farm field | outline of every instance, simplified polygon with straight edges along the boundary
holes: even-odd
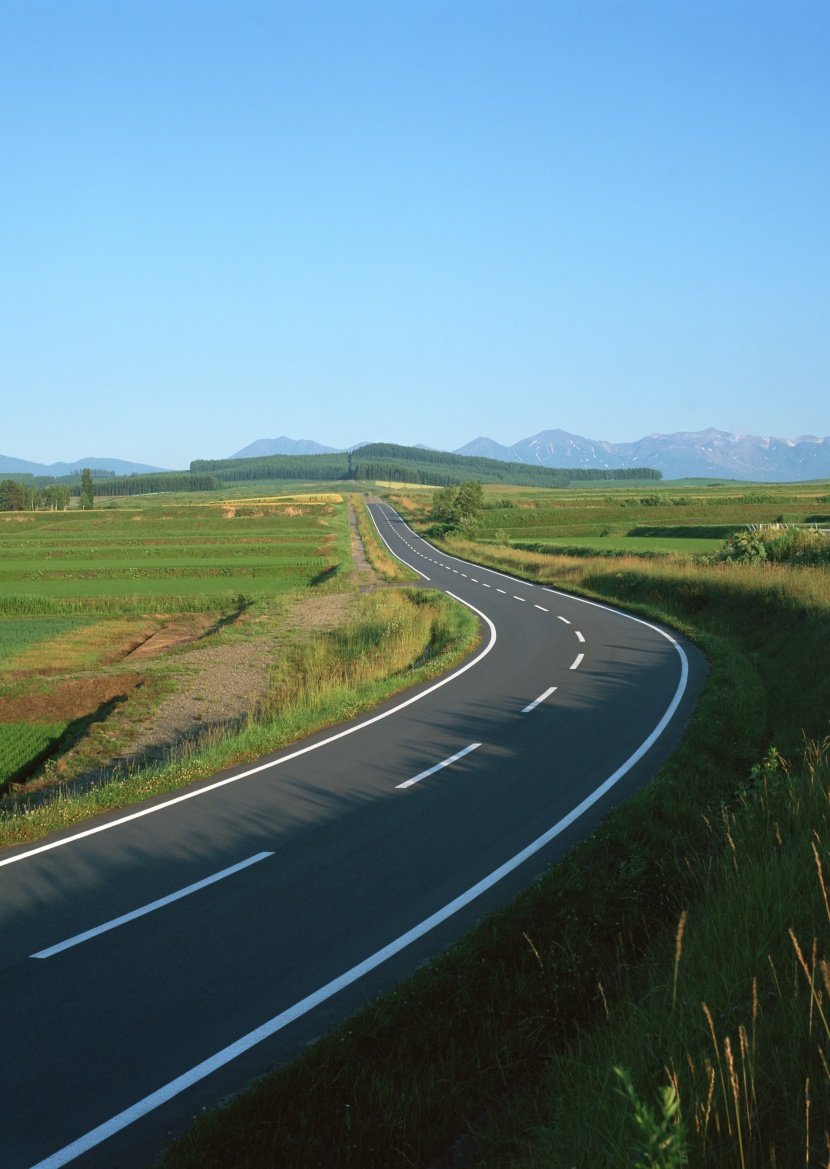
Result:
[[[830,483],[780,484],[722,484],[707,486],[692,482],[684,486],[669,482],[642,486],[574,485],[565,489],[532,490],[497,485],[483,488],[484,510],[478,523],[477,538],[483,541],[526,546],[530,544],[594,548],[598,550],[638,553],[665,552],[691,555],[715,551],[724,540],[747,527],[778,524],[830,526]],[[433,491],[400,489],[384,492],[391,502],[417,523],[428,524]]]
[[[268,670],[269,650],[285,614],[302,598],[350,588],[352,563],[345,500],[337,493],[261,497],[248,492],[246,498],[174,503],[151,498],[89,511],[9,513],[0,520],[0,790],[27,779],[51,752],[75,759],[66,774],[88,767],[129,744],[130,738],[171,692],[192,680],[185,649],[212,647],[234,659],[233,675],[241,685],[263,688]],[[230,695],[223,711],[217,704],[203,708],[215,722],[244,713],[246,694]]]
[[[568,538],[558,537],[542,537],[534,542],[534,547],[549,547],[551,551],[563,551],[569,548],[585,549],[600,552],[638,553],[645,552],[691,554],[715,552],[722,542],[716,537],[705,538],[685,537],[679,536],[636,536],[608,537],[576,536]],[[511,541],[516,547],[521,547],[521,541]]]
[[[84,610],[71,602],[89,599],[92,608],[123,611],[145,598],[156,606],[165,597],[168,608],[175,608],[180,597],[183,608],[217,608],[235,592],[269,593],[306,585],[322,574],[333,573],[348,555],[343,517],[345,505],[339,496],[312,502],[238,504],[234,501],[200,504],[147,503],[109,510],[18,513],[0,523],[0,615],[44,611],[37,599],[52,601],[51,612]]]

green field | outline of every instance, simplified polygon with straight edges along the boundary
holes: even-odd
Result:
[[[570,548],[595,550],[601,552],[638,553],[648,552],[665,553],[696,554],[715,552],[722,542],[718,538],[643,536],[603,537],[599,536],[575,536],[566,538],[544,537],[534,542],[534,546],[560,552],[565,551]],[[522,543],[518,541],[510,541],[518,547],[522,547]]]
[[[251,597],[310,586],[335,574],[349,559],[344,502],[285,502],[282,506],[209,503],[202,505],[165,503],[156,503],[97,510],[20,514],[0,525],[0,614],[39,612],[39,602],[50,600],[59,611],[62,600],[75,613],[77,600],[103,603],[111,611],[135,611],[144,600],[151,609],[163,597],[165,611],[175,608],[179,597],[184,609],[222,607],[223,600],[239,592]]]
[[[35,619],[10,619],[0,620],[0,664],[7,662],[38,642],[51,640],[83,624],[80,620],[69,618],[46,618]]]
[[[581,549],[634,554],[652,553],[695,554],[712,553],[729,537],[752,526],[767,526],[777,524],[830,526],[830,484],[823,482],[796,484],[748,484],[724,481],[710,485],[692,480],[683,482],[631,483],[620,484],[574,483],[563,489],[532,490],[513,486],[491,485],[484,488],[484,508],[478,523],[477,535],[480,540],[526,548]],[[433,492],[395,488],[384,493],[416,521],[428,522]]]
[[[112,667],[127,650],[148,635],[164,614],[237,614],[252,603],[317,589],[351,570],[346,504],[339,494],[329,498],[318,492],[309,498],[252,499],[249,487],[241,500],[224,495],[209,502],[133,499],[89,511],[13,513],[0,522],[0,695],[35,693],[44,676],[62,673],[64,678],[95,677],[103,665]],[[68,725],[21,720],[19,701],[0,722],[0,788],[29,774],[53,749]],[[86,626],[79,638],[66,637]]]
[[[35,723],[17,721],[10,723],[0,723],[0,790],[11,781],[24,777],[41,759],[48,755],[66,729],[67,723]]]

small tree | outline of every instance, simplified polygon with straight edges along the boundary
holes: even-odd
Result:
[[[483,492],[481,484],[476,481],[465,481],[460,487],[456,503],[456,522],[467,538],[473,538],[477,532],[483,507]]]
[[[25,489],[21,483],[11,479],[7,479],[0,482],[0,510],[22,510],[25,506]]]
[[[433,496],[430,516],[435,522],[450,524],[456,523],[456,506],[458,494],[458,488],[450,484],[439,489]]]
[[[94,490],[92,478],[89,468],[84,468],[82,472],[81,484],[80,505],[81,509],[85,510],[92,509],[94,504]]]

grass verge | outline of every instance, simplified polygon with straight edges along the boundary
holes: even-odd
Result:
[[[452,1165],[453,1143],[471,1130],[479,1135],[533,1091],[555,1057],[574,1052],[610,1011],[636,1003],[643,971],[685,909],[690,911],[707,895],[701,876],[728,845],[726,836],[712,833],[724,807],[737,803],[754,766],[775,742],[799,749],[803,729],[819,735],[828,717],[829,582],[794,573],[763,575],[712,568],[544,558],[545,570],[514,551],[453,543],[453,553],[607,599],[673,624],[696,637],[710,656],[711,671],[688,732],[653,783],[609,816],[598,831],[520,896],[512,906],[489,917],[450,950],[299,1057],[199,1123],[166,1154],[164,1169],[325,1165],[373,1167]],[[559,1083],[561,1111],[575,1110],[571,1129],[578,1132],[594,1123],[590,1106],[572,1095],[564,1078]],[[575,1153],[570,1161],[549,1160],[545,1164],[594,1164]],[[661,1064],[650,1061],[651,1083],[661,1075]],[[792,988],[799,970],[791,965],[785,973]],[[757,946],[760,940],[744,933],[744,946]],[[768,1065],[756,1077],[776,1075]]]
[[[370,517],[363,498],[358,495],[350,495],[350,499],[354,506],[358,529],[363,545],[366,557],[374,570],[383,581],[390,583],[414,582],[420,579],[417,573],[393,557],[383,544]]]
[[[24,843],[75,824],[101,812],[129,805],[208,777],[225,768],[259,758],[313,732],[367,711],[397,692],[448,670],[470,652],[478,637],[478,622],[469,610],[438,593],[415,590],[403,592],[389,590],[356,598],[352,618],[340,628],[313,636],[293,650],[277,672],[270,694],[241,729],[210,731],[188,744],[165,764],[135,771],[74,794],[69,786],[42,800],[29,800],[22,795],[11,810],[0,813],[0,846]]]

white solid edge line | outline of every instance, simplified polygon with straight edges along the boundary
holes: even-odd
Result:
[[[192,894],[273,855],[272,851],[263,851],[247,859],[142,907],[104,923],[31,955],[31,958],[44,959],[66,950]]]
[[[373,523],[378,534],[392,556],[399,560],[414,571],[424,579],[430,581],[429,577],[414,566],[405,561],[394,552],[380,531],[379,527],[370,509],[367,504],[366,509]]]
[[[579,666],[582,661],[584,657],[584,653],[579,653],[574,661],[569,668],[571,670],[575,670]]]
[[[682,647],[668,632],[640,618],[629,618],[657,632],[672,644],[681,658],[681,676],[673,698],[659,723],[637,750],[606,780],[550,829],[457,898],[365,960],[238,1040],[70,1144],[36,1164],[30,1169],[58,1169],[149,1113],[280,1030],[404,949],[461,910],[557,837],[602,798],[647,752],[663,732],[679,706],[688,682],[688,660]],[[585,602],[601,608],[611,608],[594,602]],[[624,617],[630,616],[618,610],[610,610]]]
[[[465,748],[448,758],[400,784],[396,785],[396,790],[405,789],[427,777],[432,775],[452,764],[465,756],[482,745],[481,743],[472,743]]]
[[[113,820],[0,860],[0,867],[11,864],[60,847],[72,842],[113,828],[136,819],[149,815],[243,779],[249,776],[278,766],[355,733],[392,715],[420,700],[452,681],[481,661],[492,649],[496,642],[497,636],[495,626],[489,617],[470,603],[447,590],[447,594],[467,607],[483,620],[490,629],[490,640],[483,650],[468,662],[426,689],[391,708],[334,734],[320,741],[298,749],[276,760],[261,764],[234,775],[230,776]]]
[[[584,643],[585,641],[584,635],[579,631],[577,630],[576,629],[575,634],[580,643]]]
[[[522,709],[521,713],[527,713],[533,710],[552,694],[556,691],[557,687],[551,686],[538,697]]]

